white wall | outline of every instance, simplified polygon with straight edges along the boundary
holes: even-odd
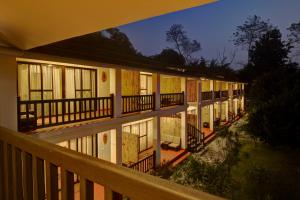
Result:
[[[12,130],[17,130],[17,76],[17,67],[16,60],[15,56],[9,56],[0,54],[0,126],[8,128]]]

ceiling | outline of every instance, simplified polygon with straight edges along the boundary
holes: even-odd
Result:
[[[28,0],[24,1],[16,0],[0,0],[0,43],[9,44],[23,50],[29,49],[59,41],[73,37],[82,35],[117,26],[176,11],[202,5],[216,1],[217,0],[105,0],[74,0]]]

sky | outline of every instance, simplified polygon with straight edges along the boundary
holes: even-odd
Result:
[[[173,47],[171,43],[166,42],[166,31],[170,28],[172,24],[182,24],[189,38],[198,40],[201,44],[202,50],[194,54],[194,57],[203,57],[207,59],[217,58],[219,54],[225,50],[228,57],[231,57],[232,53],[237,52],[232,67],[236,69],[241,68],[243,63],[246,63],[247,53],[245,49],[233,46],[232,36],[238,25],[242,25],[248,16],[258,15],[264,19],[270,19],[271,23],[279,28],[285,38],[288,33],[286,29],[293,23],[300,21],[300,0],[219,0],[218,2],[185,10],[148,19],[119,27],[122,32],[126,33],[137,50],[147,56],[157,54],[167,47]],[[300,61],[300,57],[295,57],[295,61]]]

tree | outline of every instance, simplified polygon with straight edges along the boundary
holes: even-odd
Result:
[[[276,146],[285,145],[294,147],[300,145],[300,126],[298,122],[300,115],[300,107],[298,102],[300,94],[300,72],[294,63],[289,63],[289,55],[291,47],[288,42],[282,41],[280,31],[277,29],[273,29],[264,34],[259,41],[256,42],[250,52],[250,64],[245,68],[244,73],[250,76],[251,86],[249,96],[250,103],[249,108],[249,126],[253,134],[269,144]]]
[[[174,48],[179,54],[180,55],[184,57],[185,59],[186,64],[188,64],[193,61],[192,54],[196,52],[201,50],[201,46],[199,42],[196,40],[191,40],[191,39],[187,37],[185,30],[184,32],[184,27],[180,24],[173,24],[170,28],[166,33],[166,41],[172,43],[174,43]]]
[[[288,28],[289,32],[290,32],[288,36],[290,41],[290,42],[295,43],[299,43],[300,45],[300,22],[296,23],[292,23],[290,27]]]
[[[268,31],[263,35],[259,41],[255,42],[255,45],[251,48],[249,53],[250,59],[250,63],[249,64],[253,67],[255,72],[258,76],[263,73],[271,71],[284,66],[287,64],[288,60],[288,56],[292,47],[286,42],[282,40],[282,36],[280,32],[277,28]]]
[[[152,59],[163,63],[172,65],[177,66],[184,66],[185,64],[185,58],[176,51],[172,49],[168,48],[164,49],[163,49],[161,53],[156,55],[152,56]]]
[[[260,17],[256,15],[247,18],[243,25],[237,26],[236,31],[233,35],[234,37],[233,41],[235,46],[241,46],[246,47],[246,48],[248,52],[248,62],[250,57],[249,53],[251,49],[257,40],[264,34],[269,30],[273,27],[271,26],[268,20],[266,21],[264,20]]]

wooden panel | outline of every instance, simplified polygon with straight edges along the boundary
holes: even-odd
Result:
[[[90,181],[82,177],[81,176],[80,183],[80,199],[91,200],[95,199],[94,198],[94,189],[93,182]]]
[[[61,168],[61,181],[62,187],[61,185],[62,200],[70,200],[74,199],[74,175],[73,173],[68,171],[63,168]]]
[[[24,196],[24,200],[29,200],[33,199],[33,182],[32,169],[33,165],[32,164],[32,156],[29,154],[25,152],[22,152],[22,157],[23,175],[23,184]]]
[[[8,182],[7,180],[7,199],[9,200],[13,199],[13,194],[14,188],[12,187],[13,185],[13,172],[12,163],[13,165],[12,160],[13,160],[12,155],[12,145],[8,144],[7,147],[7,176],[8,174],[7,178]]]
[[[1,184],[0,185],[0,199],[5,199],[4,193],[5,189],[5,184],[2,184],[5,182],[4,175],[5,171],[4,170],[4,162],[0,161],[0,183],[3,183]],[[4,145],[3,141],[0,141],[0,158],[4,158]]]
[[[57,166],[47,161],[46,162],[46,195],[47,199],[56,200],[60,199],[59,198],[58,185],[58,173]]]
[[[23,177],[22,172],[22,151],[20,149],[16,148],[14,148],[14,176],[15,187],[16,191],[14,191],[15,198],[16,200],[23,199],[23,192],[22,181]]]

